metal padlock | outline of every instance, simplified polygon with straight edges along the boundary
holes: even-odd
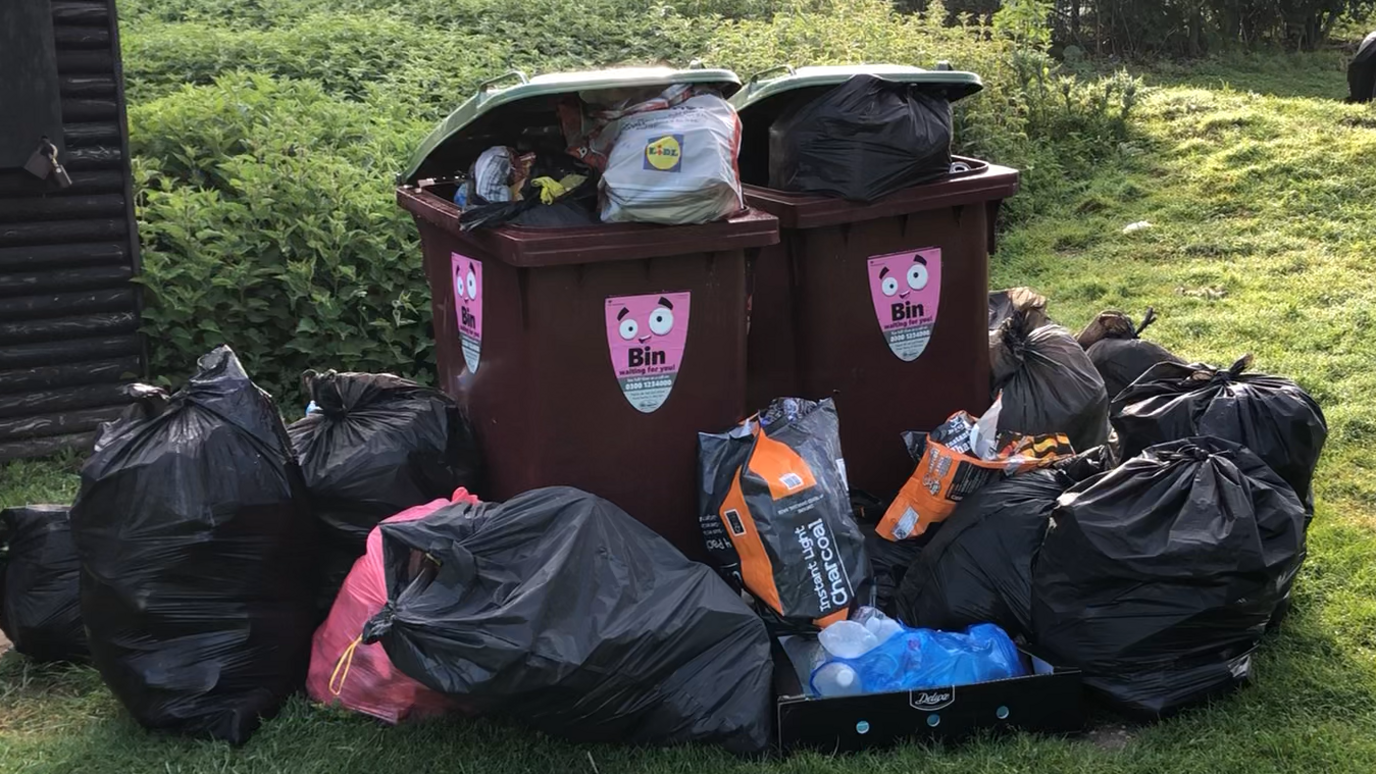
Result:
[[[54,169],[56,149],[47,137],[43,137],[38,147],[26,162],[23,168],[28,172],[41,180],[46,180]]]
[[[60,163],[54,162],[53,171],[53,178],[60,189],[65,189],[72,186],[73,182],[69,174],[64,167]]]
[[[59,188],[64,189],[72,186],[72,181],[70,176],[63,165],[57,159],[57,148],[49,142],[48,146],[49,152],[48,157],[51,164],[52,175]]]

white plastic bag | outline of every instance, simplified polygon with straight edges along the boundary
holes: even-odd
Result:
[[[990,408],[975,422],[970,434],[971,453],[983,460],[991,461],[997,459],[997,446],[998,424],[1002,407],[1000,394]]]
[[[600,185],[603,199],[602,220],[606,222],[646,222],[666,224],[694,224],[715,221],[744,209],[737,165],[741,125],[733,107],[717,95],[703,94],[667,108],[627,116],[617,121],[615,138]]]

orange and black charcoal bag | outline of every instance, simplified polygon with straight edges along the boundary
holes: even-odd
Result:
[[[775,400],[764,413],[750,418],[724,434],[699,434],[700,521],[706,545],[724,578],[747,591],[768,611],[790,624],[825,626],[847,617],[859,594],[868,592],[870,571],[863,536],[852,518],[836,410],[830,398],[819,402],[788,398]]]

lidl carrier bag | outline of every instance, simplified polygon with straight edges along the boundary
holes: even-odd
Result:
[[[755,596],[767,615],[791,626],[824,626],[846,618],[857,597],[869,591],[870,568],[862,534],[851,515],[836,409],[830,399],[817,402],[789,398],[777,400],[761,415],[747,419],[725,434],[700,434],[700,521],[707,547],[725,577]]]
[[[700,94],[670,107],[627,115],[615,122],[615,136],[600,183],[603,203],[601,215],[604,222],[647,222],[665,224],[694,224],[714,221],[734,214],[744,208],[737,164],[741,132],[739,119],[730,104],[716,94]]]

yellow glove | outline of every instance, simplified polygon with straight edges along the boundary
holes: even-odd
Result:
[[[567,190],[561,182],[548,177],[540,177],[532,180],[531,184],[539,188],[541,201],[546,205],[551,204],[561,196],[565,194]]]
[[[549,177],[543,177],[532,179],[531,184],[539,188],[542,204],[551,204],[559,198],[580,185],[586,180],[586,176],[571,174],[558,181],[556,181]]]

